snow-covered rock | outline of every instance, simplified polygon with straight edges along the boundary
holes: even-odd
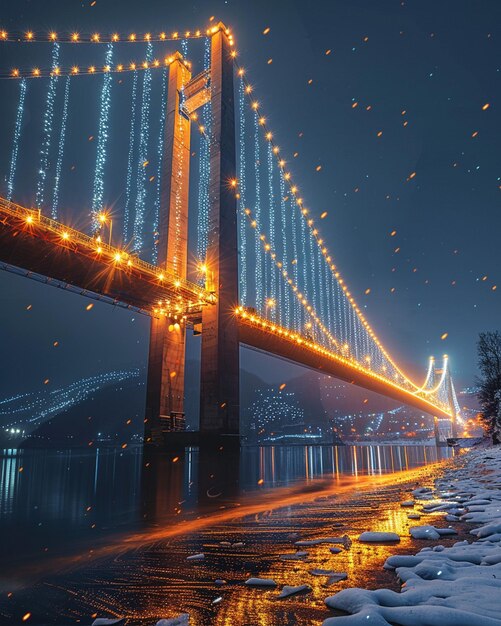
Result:
[[[378,543],[395,542],[400,542],[400,536],[393,532],[374,532],[366,531],[361,534],[358,539],[362,542]]]
[[[277,583],[272,579],[259,578],[255,577],[251,577],[245,581],[245,585],[250,586],[257,586],[276,587]]]
[[[421,539],[436,540],[440,538],[441,536],[458,534],[456,533],[458,532],[451,528],[436,528],[435,526],[427,525],[420,526],[411,527],[409,531],[411,536],[415,539]]]
[[[311,588],[308,584],[304,584],[299,586],[291,586],[285,585],[282,589],[281,593],[275,597],[278,599],[282,599],[299,593],[311,592]]]
[[[189,626],[189,613],[183,613],[178,616],[173,618],[163,619],[157,621],[156,626]]]

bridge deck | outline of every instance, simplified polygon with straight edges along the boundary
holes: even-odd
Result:
[[[175,314],[186,313],[199,315],[202,305],[212,302],[213,296],[196,284],[173,275],[128,253],[41,215],[37,212],[0,199],[0,261],[83,289],[153,313],[158,309]]]
[[[180,280],[166,272],[160,277],[161,269],[73,229],[69,228],[34,211],[0,199],[0,262],[62,282],[143,310],[153,315],[160,306],[167,314],[182,313],[195,320],[199,320],[201,307],[214,301],[214,296],[191,281]],[[335,377],[391,398],[438,417],[451,418],[448,412],[388,379],[378,375],[350,360],[326,351],[307,339],[294,337],[284,329],[280,329],[257,317],[246,315],[243,309],[238,310],[239,339],[241,343]]]
[[[295,363],[332,376],[336,378],[391,398],[403,404],[409,405],[435,416],[450,419],[451,415],[446,411],[423,398],[418,396],[395,383],[365,368],[350,360],[324,350],[316,344],[305,339],[296,339],[297,335],[291,333],[287,336],[288,331],[255,316],[243,315],[241,311],[238,316],[240,342],[258,350],[275,355]]]

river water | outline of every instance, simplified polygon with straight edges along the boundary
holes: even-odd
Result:
[[[347,586],[385,584],[396,585],[380,568],[387,555],[409,549],[407,513],[398,502],[408,497],[409,486],[431,479],[454,453],[448,448],[413,446],[304,446],[244,448],[239,452],[218,447],[207,449],[188,448],[180,452],[147,454],[139,447],[86,450],[4,450],[0,458],[0,624],[90,624],[94,617],[127,616],[131,625],[154,624],[158,619],[189,612],[191,626],[220,625],[249,626],[318,625],[331,614],[324,606],[324,598]],[[328,543],[309,547],[306,560],[282,560],[279,555],[295,553],[297,540],[347,535],[355,543],[342,545],[339,554],[331,554]],[[399,546],[374,546],[359,544],[355,540],[363,530],[390,530],[403,535]],[[275,598],[283,585],[309,584],[312,592],[280,600]],[[248,588],[242,584],[250,575],[275,579],[278,589]],[[348,574],[348,580],[329,585],[327,577],[310,574],[315,567]],[[204,553],[204,560],[186,560],[189,555]],[[216,579],[227,581],[222,585],[215,584]]]

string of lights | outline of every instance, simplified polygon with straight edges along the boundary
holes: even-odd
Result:
[[[58,213],[59,193],[60,189],[62,166],[64,154],[66,131],[68,112],[71,76],[66,76],[63,105],[63,109],[61,119],[61,124],[59,137],[58,152],[54,182],[53,197],[52,201],[51,216],[53,219],[57,219]]]
[[[313,235],[317,244],[320,248],[324,257],[346,297],[349,304],[360,319],[364,330],[380,351],[388,365],[395,370],[396,374],[404,378],[414,389],[418,388],[410,379],[407,375],[403,373],[393,361],[385,349],[368,323],[354,299],[341,278],[337,266],[332,262],[332,257],[318,231],[314,224],[314,220],[309,216],[309,210],[304,207],[302,198],[297,196],[297,186],[293,184],[290,171],[285,171],[285,161],[281,158],[278,149],[275,153],[279,167],[284,169],[284,179],[288,181],[290,193],[294,196],[303,216],[302,225],[306,222],[310,231]],[[271,143],[273,135],[266,127],[265,118],[261,116],[260,118],[265,138],[266,136]],[[260,110],[259,103],[253,100],[249,97],[250,104],[256,115],[260,115]],[[252,90],[252,86],[247,83],[246,93],[251,94]],[[233,56],[236,56],[236,51],[233,51]],[[346,335],[348,335],[348,330],[346,327]]]
[[[159,132],[157,144],[157,160],[156,191],[154,207],[153,239],[152,254],[152,262],[157,265],[158,257],[158,249],[159,225],[161,198],[161,188],[162,170],[164,146],[165,134],[166,108],[167,86],[168,71],[164,70],[162,78],[162,85],[160,107],[160,113]]]
[[[262,310],[264,300],[263,293],[263,267],[262,258],[260,254],[260,248],[261,250],[259,231],[261,219],[261,200],[260,177],[260,154],[259,131],[259,113],[254,109],[254,160],[255,182],[255,220],[257,228],[255,235],[256,276],[256,306],[257,310]]]
[[[286,270],[283,269],[283,263],[267,240],[266,235],[261,233],[258,238],[260,244],[255,263],[259,263],[259,257],[269,255],[272,262],[280,270],[280,275],[287,286],[291,289],[302,306],[304,310],[306,318],[310,320],[305,326],[312,327],[314,323],[318,328],[325,341],[323,345],[336,346],[337,344],[335,338],[329,335],[328,331],[318,316],[312,305],[304,296],[288,275]],[[258,231],[258,224],[250,209],[246,207],[245,214],[247,215],[250,226]]]
[[[20,140],[22,128],[22,124],[27,86],[26,80],[21,80],[20,84],[19,97],[16,115],[12,148],[9,172],[9,175],[7,181],[7,200],[11,201],[14,189],[14,183],[18,157]]]
[[[49,162],[49,154],[52,135],[53,117],[54,103],[56,95],[56,89],[58,76],[53,74],[50,78],[43,121],[42,142],[40,153],[40,163],[38,172],[37,187],[35,202],[37,208],[42,209],[44,202],[45,184]],[[52,55],[52,68],[58,67],[60,46],[57,42],[53,44]]]
[[[285,263],[288,261],[287,244],[287,219],[286,206],[285,183],[282,170],[279,170],[279,181],[280,203],[280,210],[282,230],[282,257]],[[284,315],[286,320],[291,320],[290,309],[290,292],[287,290],[284,294]]]
[[[92,208],[93,228],[95,232],[99,226],[99,222],[98,215],[103,211],[104,193],[104,169],[106,161],[106,154],[108,139],[109,118],[111,102],[111,96],[112,76],[108,73],[104,73],[103,84],[100,99],[100,109],[95,169],[93,191]],[[111,68],[113,56],[113,43],[109,43],[106,50],[105,61],[105,65]]]
[[[115,32],[111,33],[83,33],[76,31],[62,34],[55,31],[43,32],[37,32],[29,29],[24,31],[9,31],[5,29],[0,29],[0,42],[23,43],[36,43],[53,42],[77,44],[101,44],[122,42],[127,43],[155,42],[197,39],[215,34],[221,27],[213,26],[208,28],[179,31],[163,31],[156,33],[138,33],[134,32],[124,33]],[[232,46],[233,38],[230,30],[226,29],[226,34],[228,34]]]
[[[296,213],[294,205],[294,201],[292,197],[289,197],[290,206],[291,224],[292,237],[293,257],[292,263],[293,271],[294,283],[298,285],[298,247],[297,236]],[[296,299],[293,299],[294,323],[294,329],[299,330],[301,326],[301,315],[299,305]],[[283,170],[281,170],[281,179],[284,180],[284,186],[285,184]]]
[[[268,186],[268,194],[269,208],[268,212],[269,224],[269,234],[270,244],[273,249],[275,249],[275,201],[273,183],[273,160],[272,145],[268,141],[267,148]],[[270,269],[270,280],[271,286],[270,293],[274,308],[277,309],[277,293],[276,274],[274,264],[270,261],[269,265]]]
[[[114,73],[118,73],[153,70],[168,66],[173,62],[175,56],[169,55],[162,59],[154,58],[148,58],[139,61],[133,60],[126,63],[117,63],[112,67],[109,65],[92,65],[85,67],[74,65],[66,67],[56,65],[55,67],[47,68],[34,67],[30,68],[15,68],[7,72],[0,72],[0,79],[28,79],[47,78],[65,76],[69,75],[74,76],[84,76]],[[192,64],[183,58],[183,63],[188,67]]]
[[[210,166],[210,151],[211,121],[212,111],[210,102],[203,106],[201,113],[202,121],[199,140],[200,142],[198,203],[197,230],[197,255],[200,265],[204,265],[207,251],[209,200]],[[204,42],[203,65],[203,70],[208,71],[210,67],[211,57],[211,43],[209,38],[205,38]],[[206,280],[202,275],[201,280]]]
[[[132,250],[137,253],[142,249],[143,241],[144,222],[146,206],[146,168],[148,164],[149,124],[150,107],[151,85],[151,72],[147,69],[143,75],[143,85],[140,124],[140,130],[138,151],[137,172],[137,191],[134,220]],[[147,60],[151,62],[153,55],[153,47],[150,41],[147,45]]]
[[[123,224],[123,238],[125,242],[129,242],[130,213],[130,209],[132,198],[133,164],[134,159],[135,143],[136,111],[138,75],[135,71],[133,77],[131,104],[130,124],[129,137],[129,145],[127,166],[126,181],[125,200]]]
[[[186,59],[188,56],[188,40],[189,39],[185,38],[181,41],[181,52],[184,58]]]
[[[247,230],[245,227],[245,216],[244,211],[246,204],[246,149],[245,134],[246,130],[245,107],[245,95],[244,91],[245,87],[242,74],[241,73],[238,88],[239,135],[239,192],[238,197],[240,216],[239,224],[240,244],[240,253],[239,257],[240,265],[240,272],[239,295],[241,304],[245,305],[247,301],[247,261],[246,257],[247,249],[247,243],[246,238]]]

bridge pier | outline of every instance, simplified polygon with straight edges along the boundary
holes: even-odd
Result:
[[[212,123],[210,143],[210,170],[211,176],[209,194],[208,244],[206,263],[209,290],[213,288],[217,295],[217,302],[214,306],[204,307],[202,315],[201,392],[200,431],[209,434],[239,434],[239,342],[237,321],[234,312],[238,304],[237,208],[235,191],[230,182],[236,179],[236,160],[233,77],[233,61],[229,39],[221,23],[218,30],[211,38],[211,89]]]
[[[161,207],[159,219],[158,246],[158,266],[173,272],[181,279],[185,279],[187,274],[188,214],[190,146],[190,122],[180,111],[180,89],[191,79],[191,73],[182,61],[181,55],[177,53],[169,69],[167,102],[166,107],[164,169],[161,185]],[[147,385],[145,441],[161,442],[162,430],[175,430],[184,417],[185,332],[183,319],[164,318],[152,318],[151,325]]]

